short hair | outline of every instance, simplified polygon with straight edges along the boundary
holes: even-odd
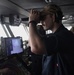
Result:
[[[61,9],[58,5],[54,4],[47,4],[42,11],[41,10],[42,15],[51,14],[55,14],[55,18],[56,22],[59,22],[61,19],[62,21],[63,13]]]

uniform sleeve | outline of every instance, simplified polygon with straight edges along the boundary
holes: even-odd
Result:
[[[48,55],[56,53],[58,50],[58,40],[56,36],[57,35],[48,35],[48,36],[44,38],[44,41],[47,52]]]

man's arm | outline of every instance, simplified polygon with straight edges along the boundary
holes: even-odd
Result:
[[[45,53],[46,49],[45,51],[45,46],[43,41],[38,33],[36,26],[37,25],[33,22],[30,22],[30,21],[34,21],[37,22],[39,18],[39,15],[37,11],[35,11],[31,10],[29,18],[29,20],[30,24],[29,22],[29,41],[31,49],[32,52],[36,54],[41,54]]]

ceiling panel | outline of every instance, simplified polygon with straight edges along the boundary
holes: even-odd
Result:
[[[21,14],[25,16],[28,16],[29,12],[28,14],[28,10],[32,9],[30,8],[35,8],[40,9],[46,5],[47,4],[46,1],[51,1],[49,0],[0,0],[0,7],[1,5],[0,9],[1,7],[0,11],[0,15],[2,11],[3,14],[4,10],[8,9],[7,10],[6,13],[11,13],[9,12],[13,13],[17,13]],[[74,11],[74,0],[50,0],[53,2],[57,4],[61,7],[63,12],[66,14],[72,13],[73,15]],[[3,6],[3,7],[2,8],[2,6]]]
[[[35,8],[39,9],[43,7],[47,4],[46,1],[50,1],[50,0],[8,0],[8,1],[14,5],[18,6],[18,7],[27,11],[33,8]],[[62,10],[65,14],[74,13],[74,0],[51,0],[51,1],[51,2],[55,2],[54,3],[59,5],[62,9]]]
[[[0,15],[3,14],[1,15],[6,14],[19,14],[21,18],[25,18],[29,16],[29,10],[33,8],[35,8],[39,10],[43,8],[47,3],[47,2],[51,2],[50,1],[60,6],[65,16],[66,15],[73,15],[74,17],[74,0],[0,0]]]

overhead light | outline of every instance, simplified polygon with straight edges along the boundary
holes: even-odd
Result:
[[[50,0],[45,0],[46,4],[47,3],[53,2]]]

